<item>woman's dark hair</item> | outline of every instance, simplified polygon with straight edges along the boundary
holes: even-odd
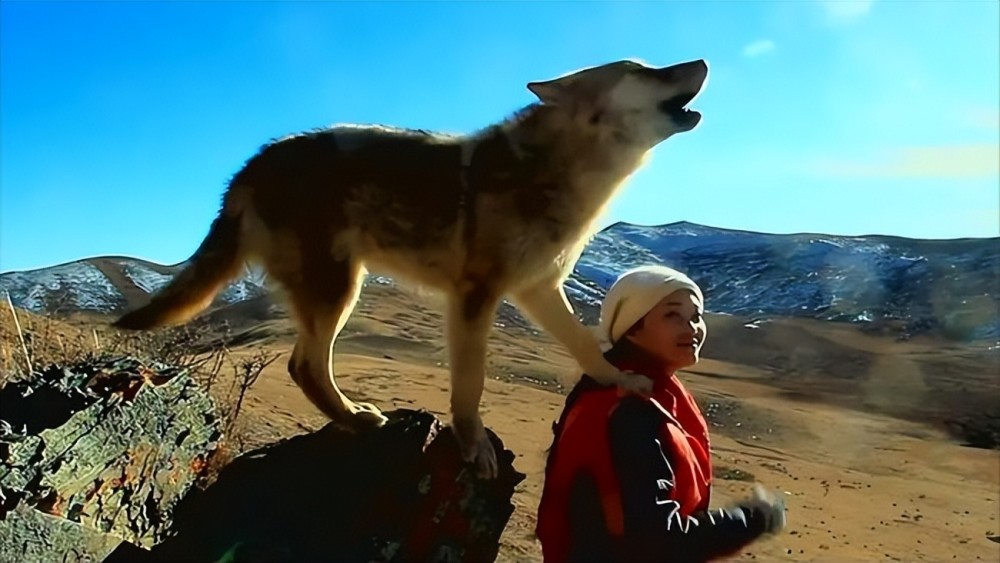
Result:
[[[625,340],[624,336],[632,336],[636,334],[644,325],[644,321],[646,316],[644,315],[637,320],[634,324],[630,326],[619,340],[618,342],[620,343]]]

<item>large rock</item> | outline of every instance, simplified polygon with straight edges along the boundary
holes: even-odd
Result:
[[[101,561],[123,544],[122,538],[98,531],[65,518],[50,515],[22,504],[5,514],[4,520],[0,524],[0,561],[32,563],[67,561]]]
[[[386,413],[390,420],[383,428],[355,435],[332,423],[313,433],[295,437],[242,455],[225,468],[210,488],[193,492],[179,504],[174,514],[175,535],[151,550],[157,561],[387,561],[493,561],[497,557],[500,536],[514,508],[511,501],[515,486],[526,477],[512,468],[514,456],[493,432],[488,431],[499,458],[500,474],[496,480],[477,480],[471,467],[461,461],[453,434],[426,411],[399,410]]]
[[[200,477],[219,440],[221,423],[210,398],[182,368],[145,363],[130,357],[91,359],[71,366],[52,365],[29,378],[8,384],[0,392],[0,497],[0,560],[22,560],[25,543],[15,530],[38,529],[53,520],[25,513],[29,508],[147,548],[157,544],[168,529],[173,508]],[[78,533],[83,537],[87,532],[59,524],[49,534]],[[50,535],[51,545],[65,547],[66,541]],[[15,511],[17,517],[6,518],[9,511]]]
[[[208,396],[182,369],[125,358],[98,359],[70,366],[52,366],[24,381],[8,384],[0,393],[0,561],[60,561],[69,553],[81,560],[113,562],[194,561],[262,562],[267,561],[494,561],[499,549],[499,539],[514,509],[511,499],[515,488],[526,476],[513,468],[514,455],[491,430],[486,431],[498,452],[500,475],[496,480],[477,480],[470,465],[461,461],[453,434],[427,411],[401,410],[388,412],[389,422],[381,428],[355,434],[333,423],[313,433],[293,437],[241,455],[223,469],[205,490],[195,487],[220,439],[220,422]]]

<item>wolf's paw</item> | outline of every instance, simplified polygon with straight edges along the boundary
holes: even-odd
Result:
[[[648,396],[652,394],[653,382],[649,377],[634,373],[627,373],[625,378],[618,383],[619,388],[627,392],[642,395]]]
[[[498,465],[496,452],[486,433],[480,420],[466,422],[453,420],[452,429],[456,438],[463,461],[470,463],[474,463],[477,477],[484,479],[495,479],[498,474]]]
[[[348,426],[356,430],[364,430],[383,427],[388,420],[377,407],[369,403],[352,403],[347,406],[349,414],[342,422]]]
[[[616,385],[621,389],[627,392],[644,395],[648,395],[652,393],[653,382],[650,378],[643,375],[630,372],[625,372],[620,370],[608,362],[605,362],[587,371],[588,375],[602,385]]]
[[[484,434],[481,438],[477,440],[471,454],[471,460],[468,456],[465,461],[473,461],[475,464],[477,477],[484,479],[495,479],[498,475],[498,465],[496,452],[492,444]]]

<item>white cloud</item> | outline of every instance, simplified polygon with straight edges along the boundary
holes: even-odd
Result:
[[[821,5],[828,19],[834,23],[847,23],[855,21],[867,15],[870,11],[874,0],[822,0]]]
[[[852,159],[826,160],[816,163],[815,171],[825,175],[847,177],[885,178],[950,179],[995,178],[1000,176],[1000,144],[965,144],[934,146],[908,147],[889,151],[877,159],[859,160]]]
[[[745,57],[752,58],[768,53],[774,50],[775,46],[774,42],[768,39],[761,39],[748,44],[744,46],[742,52]]]

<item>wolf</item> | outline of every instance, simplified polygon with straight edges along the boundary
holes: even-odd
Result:
[[[350,400],[338,387],[333,370],[334,343],[356,304],[364,275],[377,272],[442,295],[449,360],[451,426],[463,457],[482,478],[496,478],[497,460],[479,412],[484,383],[487,341],[499,303],[506,299],[569,351],[582,370],[604,385],[617,385],[631,392],[649,392],[651,380],[621,372],[604,359],[596,335],[577,318],[562,286],[591,236],[603,211],[660,142],[698,126],[702,114],[687,107],[708,80],[708,64],[702,59],[661,67],[627,59],[579,69],[553,78],[528,82],[526,87],[537,99],[505,118],[466,135],[372,125],[341,124],[292,134],[263,145],[230,179],[208,233],[180,273],[143,306],[120,317],[113,325],[121,329],[144,330],[186,322],[211,305],[215,295],[240,273],[245,263],[260,264],[288,305],[298,334],[288,364],[288,373],[313,405],[332,420],[357,430],[381,426],[388,420],[375,405]]]

